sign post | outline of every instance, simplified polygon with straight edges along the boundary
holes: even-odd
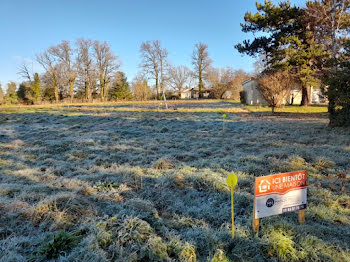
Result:
[[[236,175],[232,173],[233,174],[229,174],[227,178],[227,183],[231,190],[231,206],[232,228],[232,238],[234,238],[234,188],[236,185],[238,181],[238,179]]]
[[[255,191],[253,217],[253,230],[258,232],[259,224],[259,219],[261,218],[284,213],[298,211],[299,223],[304,225],[305,221],[305,211],[307,204],[307,171],[295,171],[297,172],[292,172],[259,177],[255,178]]]
[[[253,214],[252,223],[253,231],[256,232],[259,230],[259,218],[255,218],[255,211],[256,207],[255,200],[255,192],[254,194],[253,209]],[[254,187],[255,189],[255,186]]]
[[[224,114],[222,115],[223,119],[223,133],[225,129],[225,122],[226,114]]]

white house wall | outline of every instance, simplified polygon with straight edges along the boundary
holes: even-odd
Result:
[[[243,90],[245,93],[246,103],[249,105],[266,105],[268,104],[264,98],[262,96],[260,92],[257,88],[258,84],[256,80],[249,80],[251,81],[247,81],[243,82]],[[300,105],[302,98],[302,92],[299,87],[295,87],[291,92],[290,95],[288,95],[283,103],[284,104],[290,105],[291,104],[296,105]],[[326,101],[323,96],[320,88],[315,88],[311,87],[310,90],[310,102],[313,103],[325,103]]]
[[[266,105],[268,104],[264,98],[261,95],[257,88],[257,82],[253,80],[250,81],[243,84],[243,90],[245,93],[246,103],[250,105]]]

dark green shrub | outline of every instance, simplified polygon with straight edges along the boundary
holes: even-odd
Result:
[[[63,252],[71,250],[71,249],[77,245],[78,245],[80,237],[75,234],[71,233],[68,233],[62,230],[57,234],[54,235],[52,239],[45,243],[41,245],[41,246],[38,252],[39,257],[43,259],[50,259],[55,258]]]

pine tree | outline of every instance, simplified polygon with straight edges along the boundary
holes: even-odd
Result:
[[[330,71],[326,78],[326,82],[328,86],[326,93],[328,95],[329,103],[328,110],[329,108],[330,126],[350,126],[350,40],[348,40],[344,47],[345,52],[337,58],[337,71]]]
[[[40,79],[38,73],[35,73],[34,76],[34,81],[32,85],[33,97],[34,102],[36,102],[36,103],[40,101],[41,97],[41,86]]]
[[[326,52],[321,43],[315,41],[314,35],[310,30],[310,23],[306,18],[304,9],[295,6],[291,6],[289,1],[280,2],[278,5],[274,5],[272,1],[268,0],[263,4],[256,3],[258,12],[253,15],[249,11],[245,15],[245,24],[242,24],[242,32],[263,33],[265,35],[255,38],[252,42],[248,40],[235,46],[239,52],[252,56],[261,55],[266,56],[267,71],[272,70],[288,70],[298,79],[302,89],[302,100],[301,105],[308,105],[310,96],[309,92],[310,86],[318,86],[320,82],[317,76],[319,69],[324,61],[329,58],[329,54]]]
[[[109,99],[112,100],[123,100],[132,99],[132,94],[130,90],[129,84],[127,80],[127,78],[124,73],[119,71],[119,72],[116,73],[115,80],[112,87],[109,92]]]

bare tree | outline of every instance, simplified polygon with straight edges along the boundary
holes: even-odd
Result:
[[[90,102],[92,101],[92,96],[96,83],[96,77],[95,66],[93,62],[92,55],[93,42],[90,40],[82,39],[78,39],[76,44],[78,48],[77,60],[78,76],[84,89],[85,99]]]
[[[100,96],[102,101],[104,101],[106,97],[108,87],[112,80],[113,73],[119,68],[120,64],[117,63],[117,59],[118,57],[114,55],[108,43],[106,42],[100,43],[102,42],[96,41],[94,43],[94,56],[95,56],[98,75],[100,90]]]
[[[224,94],[228,91],[230,92],[230,98],[235,100],[239,100],[239,94],[243,88],[241,83],[246,80],[250,78],[250,76],[242,70],[234,70],[230,67],[222,68],[211,68],[207,72],[207,82],[212,86],[213,96],[218,99],[224,98]]]
[[[290,92],[295,82],[291,74],[287,71],[278,71],[262,75],[258,80],[258,88],[260,92],[263,97],[267,102],[272,109],[272,113],[274,113],[275,108],[281,106],[286,98]]]
[[[190,69],[185,66],[170,66],[168,70],[168,81],[169,85],[177,91],[180,96],[180,94],[184,86],[189,83],[190,77],[191,77],[191,73]]]
[[[167,70],[168,72],[168,64],[167,60],[168,52],[165,48],[161,48],[159,40],[158,43],[156,40],[155,48],[158,58],[159,65],[160,69],[160,90],[164,100],[166,100],[165,93],[165,83],[168,79]]]
[[[349,32],[350,12],[349,14],[350,6],[350,0],[315,0],[306,2],[307,7],[305,10],[306,14],[305,18],[309,28],[308,29],[316,32],[318,36],[319,36],[317,40],[323,44],[331,53],[334,60],[341,49],[341,43],[344,38],[348,37]]]
[[[73,102],[74,94],[74,87],[77,76],[77,73],[75,69],[75,64],[73,50],[70,45],[70,42],[68,41],[63,40],[59,45],[51,47],[49,50],[52,55],[56,56],[58,60],[61,64],[60,69],[61,74],[61,78],[63,79],[64,84],[68,83],[69,94],[71,102]]]
[[[229,84],[229,90],[233,91],[232,92],[232,99],[237,100],[237,101],[240,100],[240,92],[244,90],[243,89],[242,82],[247,81],[245,80],[251,79],[252,76],[243,70],[241,69],[237,70],[236,69],[233,73],[233,76]]]
[[[132,84],[132,91],[135,99],[140,101],[144,101],[149,99],[151,95],[151,91],[150,87],[147,82],[143,75],[139,74],[133,79]]]
[[[225,92],[229,90],[229,84],[230,82],[233,77],[233,70],[230,68],[214,68],[212,67],[207,70],[207,75],[206,79],[208,83],[212,86],[213,96],[218,99],[221,99]]]
[[[39,64],[41,64],[45,70],[49,78],[54,91],[54,93],[56,104],[59,100],[59,92],[58,87],[59,89],[58,69],[58,62],[55,56],[51,53],[50,49],[47,50],[40,54],[36,54],[36,58]]]
[[[32,79],[31,74],[32,76],[31,70],[29,70],[28,63],[27,65],[26,61],[22,61],[22,63],[20,67],[18,69],[18,74],[25,79],[27,79],[29,83],[32,83]]]
[[[164,86],[166,78],[166,73],[165,75],[167,63],[166,59],[168,55],[167,50],[161,47],[160,41],[156,40],[154,41],[148,41],[141,44],[140,52],[142,60],[140,65],[145,74],[149,76],[155,80],[156,94],[158,100],[160,97],[160,91],[164,94]],[[160,90],[158,89],[160,84]]]
[[[194,67],[194,73],[196,77],[198,80],[199,93],[199,97],[202,98],[203,80],[205,78],[205,74],[209,68],[212,62],[212,61],[209,56],[208,50],[208,46],[206,44],[202,43],[197,43],[193,52],[192,57],[192,63]]]

